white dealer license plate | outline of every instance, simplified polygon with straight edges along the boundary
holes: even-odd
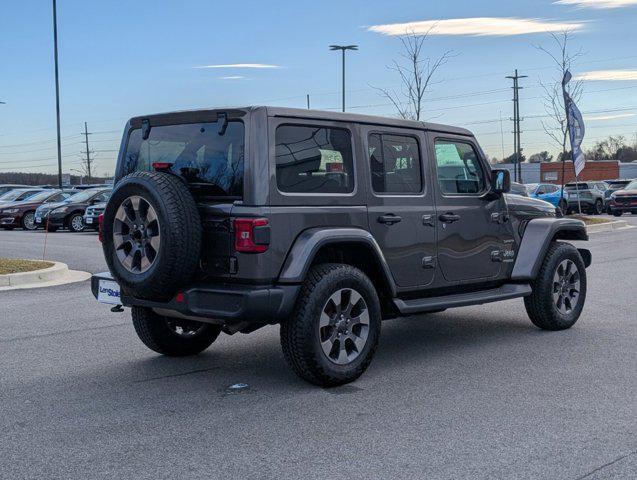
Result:
[[[85,220],[85,223],[88,224],[92,224],[93,222],[93,218],[89,217],[88,216]]]
[[[35,219],[35,223],[42,223],[42,218],[40,216],[36,216]]]
[[[102,303],[112,304],[117,305],[121,304],[120,295],[120,287],[116,282],[107,280],[100,280],[99,283],[97,300]]]

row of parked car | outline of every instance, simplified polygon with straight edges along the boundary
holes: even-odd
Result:
[[[60,229],[67,229],[72,232],[80,232],[89,229],[98,230],[98,217],[103,211],[111,193],[112,187],[107,185],[88,185],[66,189],[59,189],[48,186],[32,187],[20,185],[0,185],[0,228],[7,230],[18,228],[26,230],[46,229],[50,232],[54,232]]]
[[[637,179],[616,179],[615,180],[576,182],[565,184],[563,194],[560,186],[548,183],[516,184],[512,185],[511,193],[539,199],[549,202],[565,214],[576,212],[581,208],[583,213],[598,214],[604,213],[620,216],[624,213],[637,213]]]

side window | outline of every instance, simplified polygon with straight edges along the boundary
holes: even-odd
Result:
[[[277,186],[282,192],[299,193],[351,193],[354,188],[353,161],[352,155],[351,134],[347,129],[292,125],[282,125],[276,128],[275,137],[275,155]]]
[[[558,191],[560,189],[557,186],[553,185],[552,185],[548,187],[548,193],[554,193]]]
[[[547,187],[546,187],[543,185],[537,188],[536,194],[540,195],[542,194],[546,194],[547,192]]]
[[[422,190],[422,169],[418,143],[415,137],[385,134],[370,134],[368,143],[370,167],[372,178],[372,187],[375,193],[405,194],[418,193]]]
[[[485,175],[477,155],[473,147],[468,143],[446,140],[435,140],[435,150],[437,169],[438,183],[443,194],[478,194],[485,190],[486,186]]]

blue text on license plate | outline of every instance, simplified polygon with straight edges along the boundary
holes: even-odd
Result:
[[[120,287],[116,282],[108,280],[100,280],[98,287],[98,295],[97,300],[102,303],[112,304],[117,305],[121,304],[120,295]]]

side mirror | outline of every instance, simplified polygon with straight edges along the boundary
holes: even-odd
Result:
[[[491,193],[500,194],[509,192],[511,187],[510,174],[509,170],[505,169],[492,169],[491,184]]]

